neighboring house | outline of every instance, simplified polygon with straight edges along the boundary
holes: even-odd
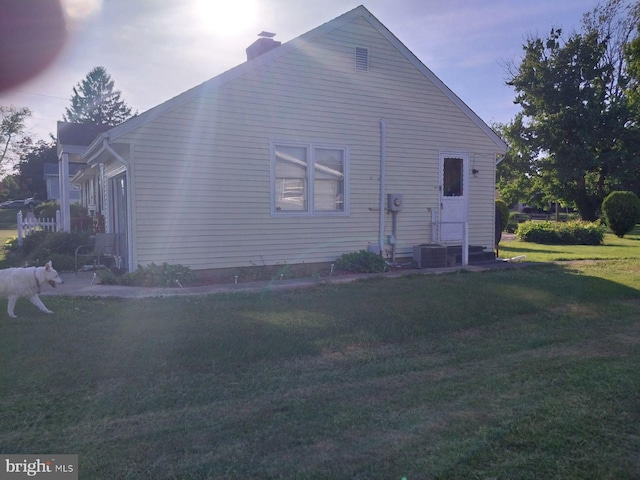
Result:
[[[47,193],[46,199],[49,201],[56,201],[60,202],[61,196],[59,165],[54,163],[44,163],[44,171]],[[69,181],[80,171],[86,168],[86,163],[69,163]],[[69,200],[71,203],[80,202],[80,190],[72,186],[69,192]]]
[[[50,191],[50,182],[47,176],[47,192],[56,192],[61,206],[61,221],[63,230],[69,231],[71,227],[71,222],[69,204],[80,200],[86,207],[88,203],[80,197],[80,189],[72,187],[71,179],[80,173],[86,171],[87,167],[86,161],[81,155],[97,136],[113,127],[103,125],[75,124],[63,122],[58,122],[57,127],[58,181],[57,193],[52,179]]]
[[[368,248],[398,258],[411,257],[413,246],[428,243],[462,246],[468,233],[468,243],[494,251],[495,162],[507,151],[505,143],[362,5],[281,46],[266,33],[247,49],[248,61],[95,137],[81,155],[89,167],[74,180],[82,189],[84,197],[105,217],[106,231],[121,234],[121,254],[130,269],[153,262],[186,265],[196,270],[268,265],[331,262],[344,253]]]

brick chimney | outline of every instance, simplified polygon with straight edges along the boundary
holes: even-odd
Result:
[[[246,49],[247,61],[252,60],[261,55],[281,45],[281,42],[273,40],[274,35],[276,34],[264,31],[258,34],[259,38]]]

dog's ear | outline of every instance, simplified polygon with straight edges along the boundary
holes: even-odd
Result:
[[[52,263],[50,260],[45,266],[45,270],[48,271],[50,271],[52,267]]]

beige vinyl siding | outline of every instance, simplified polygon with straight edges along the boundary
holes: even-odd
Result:
[[[413,245],[430,241],[430,209],[439,209],[438,158],[440,150],[466,151],[481,173],[469,179],[470,194],[471,242],[491,247],[493,235],[493,171],[496,146],[482,131],[367,21],[360,18],[241,76],[194,101],[181,106],[127,134],[117,141],[135,145],[132,161],[133,180],[134,264],[179,263],[197,269],[332,261],[343,253],[367,248],[368,243],[378,244],[380,145],[380,118],[385,120],[387,128],[386,193],[404,194],[404,208],[397,216],[397,255],[409,256]],[[350,206],[347,216],[313,215],[291,217],[271,214],[271,184],[270,141],[318,143],[348,147]],[[369,49],[369,72],[356,72],[354,66],[355,46]],[[385,214],[386,235],[391,234],[391,214]]]

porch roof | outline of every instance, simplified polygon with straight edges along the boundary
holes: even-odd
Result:
[[[78,124],[58,121],[57,124],[57,152],[59,159],[63,153],[79,156],[98,136],[114,127],[106,125]]]
[[[77,170],[73,176],[72,174],[70,181],[72,185],[80,185],[89,180],[98,176],[99,170],[93,166],[89,166],[85,165],[83,169]]]

